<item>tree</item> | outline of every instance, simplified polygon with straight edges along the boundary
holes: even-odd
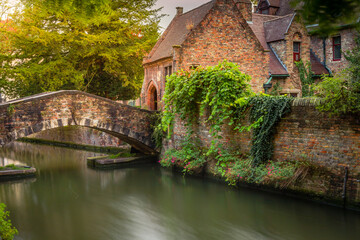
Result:
[[[306,24],[319,24],[317,30],[319,34],[324,35],[328,35],[337,30],[340,25],[349,24],[357,24],[360,16],[360,0],[298,0],[292,0],[292,4],[298,11],[304,20]]]
[[[143,78],[142,59],[155,43],[158,37],[159,21],[158,10],[149,10],[155,5],[155,0],[109,0],[97,1],[23,0],[23,10],[12,15],[12,31],[2,29],[1,33],[10,43],[11,49],[0,53],[0,60],[2,67],[0,74],[0,86],[6,94],[12,97],[20,97],[47,91],[53,91],[63,89],[78,89],[113,99],[131,99],[139,94]]]

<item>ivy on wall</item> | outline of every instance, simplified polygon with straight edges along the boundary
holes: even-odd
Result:
[[[168,138],[172,136],[175,117],[179,118],[185,123],[186,135],[179,149],[168,149],[159,163],[166,167],[175,166],[181,167],[184,172],[193,172],[211,159],[215,159],[218,172],[225,177],[235,162],[244,161],[243,156],[234,150],[226,149],[221,143],[221,128],[226,124],[239,132],[252,130],[253,135],[251,152],[246,161],[251,162],[251,168],[254,173],[260,168],[265,168],[265,164],[272,158],[274,129],[283,115],[290,111],[290,103],[291,99],[285,96],[271,96],[263,94],[255,94],[251,89],[249,76],[239,71],[238,65],[224,60],[216,66],[204,68],[200,67],[191,71],[181,71],[168,77],[164,98],[164,109],[160,127],[166,132]],[[200,116],[210,127],[211,143],[208,148],[202,147],[194,130],[198,123]],[[243,119],[248,113],[250,117],[250,125],[242,125]]]

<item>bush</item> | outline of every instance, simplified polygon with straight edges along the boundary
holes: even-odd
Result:
[[[323,81],[318,84],[314,89],[317,96],[323,99],[322,104],[317,108],[320,110],[329,112],[335,115],[339,115],[343,114],[360,112],[360,93],[358,90],[359,88],[352,79],[350,72],[347,69],[342,72],[337,74],[333,77],[323,77]]]
[[[8,220],[9,214],[9,212],[5,210],[6,206],[5,204],[1,203],[0,204],[0,239],[5,240],[11,240],[15,237],[13,236],[19,233],[18,232],[16,229],[17,228],[12,227],[11,220]]]

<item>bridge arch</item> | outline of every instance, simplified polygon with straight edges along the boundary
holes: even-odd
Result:
[[[139,151],[149,154],[156,154],[155,145],[151,137],[152,133],[151,124],[153,112],[121,104],[107,99],[83,92],[70,90],[65,91],[51,92],[32,96],[2,104],[0,104],[0,144],[2,145],[28,135],[50,129],[74,125],[92,128],[105,132],[122,140],[128,143]]]

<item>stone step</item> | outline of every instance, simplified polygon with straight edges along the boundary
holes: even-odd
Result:
[[[92,168],[103,169],[120,168],[124,168],[140,166],[150,164],[155,164],[157,160],[158,156],[148,155],[142,155],[144,156],[130,157],[125,157],[127,158],[122,157],[113,159],[111,158],[88,158],[87,161],[87,165]]]
[[[27,169],[19,170],[0,170],[0,181],[4,181],[18,179],[37,176],[36,175],[36,169],[31,167],[27,167]]]

